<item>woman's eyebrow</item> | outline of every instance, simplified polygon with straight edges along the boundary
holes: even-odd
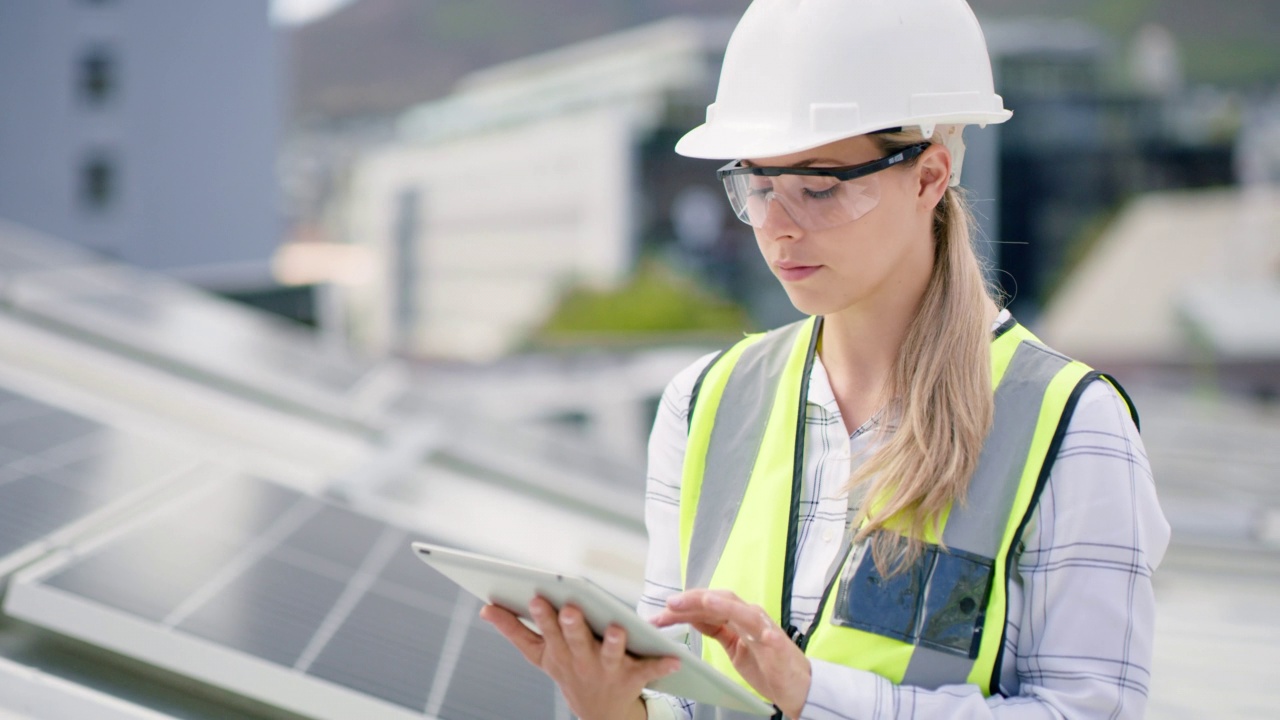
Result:
[[[791,165],[790,167],[797,168],[804,168],[809,167],[815,164],[829,164],[833,166],[844,166],[850,164],[845,162],[829,158],[810,158]]]
[[[842,167],[849,164],[841,161],[829,158],[809,158],[790,165],[780,167],[799,168],[806,168],[819,163],[829,164],[836,167]],[[756,167],[756,165],[748,160],[741,160],[740,163],[742,167]]]

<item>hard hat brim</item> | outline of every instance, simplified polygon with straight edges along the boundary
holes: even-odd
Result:
[[[825,134],[811,134],[799,139],[795,132],[785,129],[774,129],[757,127],[733,127],[722,124],[704,123],[685,134],[676,144],[675,151],[680,155],[693,158],[723,160],[775,157],[813,149],[830,143],[892,127],[906,127],[926,125],[975,125],[999,124],[1009,120],[1013,113],[1007,109],[996,112],[985,112],[914,117],[889,125],[869,125]]]

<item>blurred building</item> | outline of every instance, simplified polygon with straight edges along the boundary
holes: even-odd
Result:
[[[745,305],[758,327],[775,326],[796,317],[784,293],[757,258],[749,230],[732,218],[712,177],[715,163],[678,158],[670,149],[683,132],[702,121],[732,21],[676,18],[472,74],[450,96],[406,112],[396,139],[358,157],[337,216],[343,219],[337,236],[373,248],[383,274],[363,290],[346,293],[346,322],[360,346],[437,357],[491,358],[511,352],[550,313],[567,282],[608,285],[625,276],[642,253],[658,254],[699,273],[705,282]],[[1118,54],[1113,42],[1088,24],[1065,20],[991,20],[986,27],[999,89],[1016,118],[1006,127],[969,130],[964,180],[979,222],[979,248],[1000,272],[996,275],[1020,317],[1032,322],[1081,246],[1125,198],[1149,190],[1230,185],[1233,181],[1234,109],[1226,96],[1183,89],[1176,45],[1168,33],[1148,27],[1138,36],[1124,78],[1112,77]],[[522,168],[536,169],[541,178],[526,187]]]
[[[1156,26],[1140,30],[1129,53],[1097,29],[1080,21],[1029,19],[986,24],[998,89],[1014,113],[1013,121],[1001,127],[999,229],[999,282],[1011,298],[1012,309],[1024,321],[1033,321],[1091,237],[1096,237],[1121,202],[1140,193],[1161,190],[1226,186],[1235,183],[1233,156],[1239,117],[1230,95],[1208,89],[1192,90],[1182,86],[1177,47],[1170,35]]]
[[[400,122],[399,138],[357,160],[345,195],[340,236],[373,249],[382,275],[363,289],[346,290],[347,320],[358,345],[375,351],[393,349],[419,356],[489,359],[514,351],[548,317],[571,282],[607,288],[628,278],[641,254],[656,254],[697,272],[708,285],[746,305],[758,327],[777,325],[795,317],[794,309],[758,257],[750,229],[732,217],[713,172],[720,163],[678,157],[671,149],[681,134],[701,122],[712,99],[721,59],[734,20],[678,17],[475,73],[463,79],[451,96],[407,111]],[[974,130],[966,167],[966,183],[987,206],[996,194],[995,138]],[[983,214],[987,237],[998,235],[991,212]]]
[[[159,269],[220,291],[253,295],[274,289],[269,260],[280,239],[281,217],[275,165],[282,104],[276,36],[269,22],[268,1],[175,3],[164,0],[44,0],[0,2],[0,216],[142,267]]]
[[[1094,250],[1067,280],[1046,309],[1039,327],[1045,340],[1066,353],[1138,381],[1180,387],[1196,384],[1263,398],[1280,397],[1280,191],[1267,187],[1241,189],[1158,193],[1144,196],[1129,204],[1098,241]]]
[[[696,167],[705,174],[696,183],[711,192],[713,162],[646,165],[645,147],[665,129],[695,125],[708,99],[731,26],[729,22],[675,19],[478,72],[462,80],[453,96],[409,110],[400,121],[400,139],[357,161],[346,197],[342,237],[372,249],[381,272],[376,281],[348,292],[348,314],[358,345],[376,350],[395,349],[412,355],[480,359],[494,358],[512,351],[547,317],[570,282],[606,287],[621,282],[632,271],[648,227],[667,209],[644,202],[651,187],[675,194]],[[727,219],[718,201],[698,232],[717,240]]]

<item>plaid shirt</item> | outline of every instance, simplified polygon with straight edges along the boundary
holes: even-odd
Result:
[[[812,659],[812,683],[802,717],[806,720],[918,718],[1142,718],[1149,690],[1155,605],[1150,577],[1166,550],[1170,529],[1159,507],[1145,451],[1123,401],[1101,380],[1086,388],[1070,421],[1047,484],[1022,538],[1008,592],[1006,646],[1000,681],[1001,695],[985,698],[976,685],[955,685],[932,690],[896,685],[873,673]],[[805,629],[811,624],[844,536],[849,501],[840,492],[859,456],[877,438],[872,420],[848,437],[821,359],[814,362],[806,414],[805,475],[800,506],[798,556],[792,606],[795,625]],[[707,355],[676,376],[663,394],[650,442],[645,516],[650,540],[644,591],[637,610],[648,618],[664,606],[666,597],[680,591],[679,500],[691,389],[712,355]],[[659,696],[648,701],[649,718],[691,718],[692,706],[687,701]]]

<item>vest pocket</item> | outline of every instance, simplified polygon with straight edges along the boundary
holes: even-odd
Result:
[[[831,623],[964,657],[976,658],[992,579],[994,560],[959,550],[947,550],[935,545],[926,545],[920,556],[912,565],[889,577],[882,576],[876,567],[870,549],[871,542],[866,542],[843,570]]]
[[[993,560],[961,551],[947,551],[937,548],[932,575],[925,592],[919,644],[976,659],[992,580]]]

